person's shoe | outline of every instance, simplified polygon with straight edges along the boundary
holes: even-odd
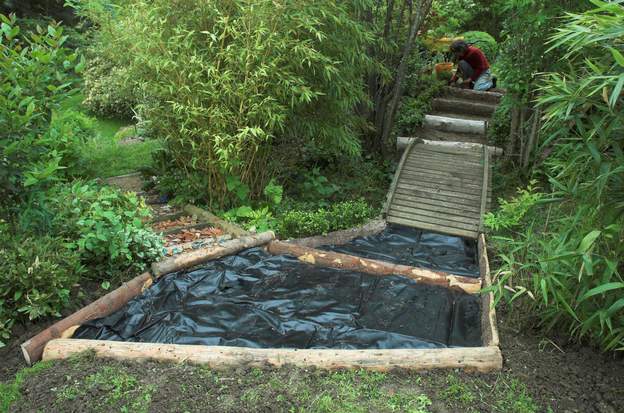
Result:
[[[497,84],[497,79],[498,78],[494,77],[492,79],[492,86],[491,90],[492,89],[496,88]]]

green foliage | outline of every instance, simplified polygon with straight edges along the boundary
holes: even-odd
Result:
[[[497,0],[495,8],[497,12],[496,18],[503,20],[499,57],[496,62],[502,85],[508,90],[508,95],[519,102],[526,103],[534,87],[534,82],[537,74],[549,70],[555,70],[562,65],[556,54],[551,54],[549,58],[543,58],[548,47],[545,41],[551,33],[556,24],[557,20],[564,12],[576,10],[586,6],[587,2],[583,0],[562,1],[536,0]]]
[[[475,31],[471,31],[465,32],[462,36],[467,43],[472,44],[482,50],[491,64],[495,62],[498,52],[498,45],[495,39],[489,34],[485,32]]]
[[[281,238],[299,238],[313,235],[324,234],[334,230],[347,229],[359,225],[376,215],[378,211],[372,208],[363,200],[356,201],[347,201],[334,204],[328,208],[322,208],[315,211],[307,211],[293,210],[286,212],[281,216],[278,231]]]
[[[485,214],[484,221],[486,226],[496,231],[503,229],[508,230],[517,227],[528,212],[534,206],[543,198],[543,194],[536,191],[535,185],[537,181],[533,181],[524,189],[518,188],[516,197],[509,201],[503,199],[499,199],[499,208],[495,213],[489,212]]]
[[[23,237],[10,230],[8,224],[0,224],[0,260],[3,264],[3,270],[0,274],[0,347],[3,340],[10,339],[10,331],[14,321],[27,319],[34,320],[48,316],[60,316],[60,311],[68,304],[71,287],[77,282],[84,271],[78,253],[62,247],[63,240],[56,237],[45,235],[34,237]]]
[[[53,218],[52,225],[54,231],[66,239],[68,248],[79,253],[82,261],[94,270],[94,278],[101,279],[127,271],[143,270],[146,264],[156,261],[162,254],[162,239],[143,223],[151,215],[144,202],[133,193],[122,193],[110,187],[99,187],[93,184],[79,181],[73,184],[57,187],[48,197],[47,209]]]
[[[573,339],[590,341],[605,350],[624,349],[624,280],[621,273],[623,250],[621,240],[624,235],[624,158],[621,138],[624,134],[624,108],[621,104],[621,91],[624,84],[624,62],[619,56],[623,51],[624,31],[621,24],[624,18],[624,10],[620,4],[592,1],[596,8],[583,13],[568,13],[551,38],[550,44],[555,56],[562,56],[558,71],[543,74],[538,102],[544,114],[537,153],[544,159],[536,159],[535,175],[546,177],[551,192],[542,196],[549,203],[537,202],[527,212],[524,207],[535,201],[525,192],[525,199],[505,205],[507,211],[496,214],[499,224],[508,217],[510,224],[498,239],[503,265],[496,284],[497,298],[512,302],[525,309],[524,313],[535,314],[546,328],[565,329]],[[524,214],[523,225],[515,228],[516,221],[514,214],[519,211]]]
[[[130,70],[124,66],[117,66],[110,60],[96,55],[89,59],[87,66],[83,74],[85,98],[83,102],[86,107],[93,113],[103,118],[131,119],[134,113],[134,109],[138,102],[138,92],[136,89],[136,80],[132,78]]]
[[[454,36],[462,30],[466,23],[474,18],[480,12],[481,4],[472,0],[433,0],[431,15],[428,20],[428,25],[429,30],[427,34],[431,37],[436,38],[447,36]]]
[[[433,98],[439,93],[444,84],[433,76],[429,74],[421,74],[417,72],[408,77],[408,89],[403,99],[396,118],[395,127],[395,133],[399,136],[412,136],[416,128],[421,126],[425,116],[430,111]]]
[[[253,2],[238,0],[229,2],[185,0],[171,7],[168,1],[134,0],[115,10],[115,17],[105,13],[93,13],[91,17],[100,27],[99,40],[92,53],[106,58],[117,68],[124,68],[141,92],[141,101],[137,109],[153,134],[167,139],[162,160],[167,172],[183,178],[199,199],[227,207],[235,203],[225,181],[228,176],[237,176],[250,190],[251,198],[258,198],[273,174],[271,169],[278,163],[280,142],[299,142],[325,146],[335,153],[357,154],[360,148],[356,133],[361,122],[352,109],[367,102],[361,81],[371,63],[366,51],[371,35],[355,17],[363,10],[364,1],[337,2],[326,0],[313,3],[276,3],[269,0]]]
[[[25,187],[43,186],[57,181],[59,173],[66,167],[64,157],[67,141],[58,142],[56,137],[46,134],[53,110],[58,107],[60,102],[69,94],[73,82],[72,73],[80,70],[83,65],[76,54],[63,46],[68,37],[63,34],[63,30],[58,24],[50,24],[46,29],[40,28],[34,33],[23,33],[17,25],[15,17],[0,15],[1,24],[0,37],[0,119],[0,202],[9,202],[13,199],[22,197],[26,192]]]

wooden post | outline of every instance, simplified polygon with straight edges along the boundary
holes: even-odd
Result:
[[[268,251],[274,255],[289,255],[297,257],[301,262],[333,268],[353,270],[379,276],[400,275],[421,283],[440,286],[453,289],[457,289],[470,294],[479,293],[482,284],[479,279],[456,275],[415,267],[358,257],[334,252],[324,251],[278,241],[273,241],[268,246]]]
[[[131,361],[144,360],[153,360],[163,362],[202,364],[214,369],[257,368],[292,366],[302,368],[316,368],[328,370],[347,369],[364,369],[383,372],[400,369],[415,371],[460,368],[472,371],[489,372],[502,369],[502,356],[499,348],[494,346],[432,349],[343,350],[337,349],[284,349],[276,348],[268,349],[237,347],[190,345],[72,339],[58,339],[49,342],[45,349],[43,360],[61,360],[86,351],[94,351],[97,357]]]
[[[243,237],[232,240],[206,248],[199,249],[172,257],[153,264],[152,265],[152,273],[156,278],[166,274],[195,266],[207,261],[236,253],[242,250],[266,244],[275,238],[275,234],[271,231],[267,231],[256,235]]]
[[[209,212],[189,204],[184,207],[184,212],[190,215],[195,216],[211,224],[215,225],[233,236],[238,237],[249,235],[249,233],[238,226],[232,223],[226,221]]]
[[[107,316],[121,308],[131,299],[140,294],[143,290],[146,283],[151,283],[152,279],[151,274],[146,272],[140,275],[76,312],[54,324],[22,344],[21,347],[26,362],[31,365],[40,359],[45,345],[49,341],[56,338],[60,338],[68,329],[85,323],[90,320]]]

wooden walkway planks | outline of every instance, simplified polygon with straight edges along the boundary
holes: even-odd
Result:
[[[482,217],[491,201],[491,190],[490,186],[491,172],[490,154],[488,150],[463,149],[451,148],[435,145],[428,145],[415,141],[405,150],[394,178],[384,209],[387,222],[453,235],[476,239],[482,230]]]

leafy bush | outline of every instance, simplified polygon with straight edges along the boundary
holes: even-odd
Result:
[[[478,6],[474,0],[434,0],[432,4],[432,10],[428,20],[428,27],[430,28],[427,34],[431,37],[436,38],[447,36],[453,36],[460,31],[466,22],[474,18],[480,10],[481,5]]]
[[[3,340],[10,339],[10,331],[14,322],[26,318],[32,320],[48,316],[59,316],[62,309],[68,304],[71,288],[79,279],[84,270],[80,262],[80,258],[78,253],[63,247],[63,240],[52,236],[22,237],[9,232],[6,224],[0,224],[0,260],[3,264],[0,274],[0,348]]]
[[[498,45],[495,39],[489,34],[485,32],[475,31],[466,32],[462,35],[467,43],[474,45],[483,51],[487,58],[490,63],[494,63],[496,59],[498,52]]]
[[[624,350],[624,279],[622,274],[624,226],[624,149],[621,138],[624,134],[624,107],[621,103],[624,83],[624,32],[621,23],[624,19],[624,9],[621,5],[594,0],[595,9],[582,13],[568,13],[563,23],[551,38],[551,44],[562,57],[561,65],[567,69],[543,75],[539,101],[545,121],[540,130],[541,140],[537,152],[542,159],[537,158],[535,174],[547,177],[550,189],[541,201],[525,212],[526,197],[522,196],[506,205],[499,213],[499,222],[517,222],[518,210],[524,215],[523,226],[506,225],[512,229],[502,232],[498,238],[502,267],[495,286],[498,297],[521,306],[523,314],[533,314],[544,327],[565,330],[574,340],[591,342],[606,350]]]
[[[15,16],[0,15],[2,23],[0,31],[0,126],[0,202],[10,202],[27,194],[27,188],[56,182],[58,173],[65,168],[63,159],[64,143],[46,135],[53,110],[68,96],[73,81],[72,74],[74,70],[80,71],[82,64],[75,53],[63,46],[67,39],[59,25],[51,24],[45,30],[40,27],[36,33],[23,34],[17,25]]]
[[[356,201],[348,201],[335,204],[328,208],[324,208],[313,211],[302,211],[294,210],[286,212],[280,217],[278,233],[283,238],[297,238],[327,233],[331,231],[350,228],[361,224],[376,215],[378,211],[372,208],[363,200]]]
[[[311,143],[328,147],[335,153],[358,154],[360,147],[356,132],[362,123],[353,109],[367,101],[362,81],[371,61],[366,52],[371,39],[370,33],[357,17],[364,9],[365,1],[338,2],[326,0],[314,3],[234,0],[229,2],[188,0],[177,2],[175,8],[166,0],[136,0],[116,9],[114,15],[84,9],[101,28],[95,54],[108,58],[116,68],[126,67],[144,97],[138,106],[139,114],[155,135],[167,139],[163,159],[167,172],[188,177],[194,193],[205,200],[228,208],[236,203],[227,188],[226,176],[238,176],[249,188],[252,199],[257,198],[273,175],[271,168],[279,164],[280,141]]]
[[[100,117],[109,118],[132,119],[134,109],[138,103],[136,85],[136,80],[132,78],[129,70],[123,66],[116,66],[110,61],[98,56],[96,56],[89,60],[87,67],[83,73],[85,98],[83,104],[92,112]]]
[[[409,81],[410,86],[406,94],[403,98],[397,116],[394,128],[395,132],[398,136],[412,136],[416,128],[421,126],[425,116],[430,111],[433,98],[439,93],[444,84],[431,75],[427,74],[417,73]]]
[[[142,200],[133,193],[122,193],[110,187],[100,187],[91,183],[77,182],[71,185],[60,186],[48,195],[48,209],[53,218],[52,229],[66,240],[66,245],[70,250],[78,252],[83,262],[95,271],[94,278],[104,278],[128,271],[143,270],[147,264],[157,260],[162,254],[162,239],[143,223],[151,214]]]

